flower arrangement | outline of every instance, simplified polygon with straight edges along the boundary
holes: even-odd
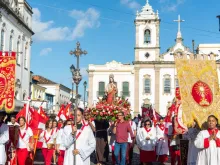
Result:
[[[87,109],[87,112],[89,112],[91,117],[98,120],[104,119],[114,121],[117,119],[117,115],[119,112],[123,112],[125,116],[125,120],[127,120],[131,117],[130,112],[130,104],[126,98],[126,100],[119,97],[117,98],[116,98],[112,105],[107,104],[106,100],[102,100],[100,98],[99,101],[94,107],[90,108]]]

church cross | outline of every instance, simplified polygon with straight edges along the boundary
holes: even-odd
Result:
[[[180,17],[180,15],[178,15],[178,20],[174,20],[174,22],[178,22],[178,32],[180,32],[180,26],[181,22],[184,22],[186,20],[181,20]]]

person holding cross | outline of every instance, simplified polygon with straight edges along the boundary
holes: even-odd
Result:
[[[76,165],[90,165],[90,156],[95,149],[96,145],[96,143],[94,135],[92,130],[90,126],[86,125],[83,125],[83,110],[80,108],[78,108],[77,111],[77,116],[75,117],[77,121],[77,125],[76,126],[70,125],[65,126],[63,132],[63,139],[64,145],[66,148],[66,150],[64,158],[64,165],[69,165],[73,164],[74,160],[75,157],[76,159]],[[76,143],[76,149],[74,149],[75,141]]]

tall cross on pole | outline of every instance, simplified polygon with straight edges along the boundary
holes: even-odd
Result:
[[[186,20],[181,20],[180,15],[178,15],[178,20],[174,20],[174,22],[178,22],[178,30],[177,37],[179,38],[180,37],[181,39],[181,29],[180,31],[181,27],[181,22],[184,22]]]
[[[77,59],[77,68],[75,68],[72,64],[71,68],[73,76],[73,80],[76,85],[76,100],[75,105],[76,103],[74,114],[74,122],[75,126],[77,125],[77,121],[76,119],[77,117],[78,103],[79,96],[78,91],[78,86],[82,78],[81,73],[80,75],[79,62],[79,57],[84,54],[85,56],[87,53],[87,51],[82,51],[80,47],[80,43],[78,42],[77,41],[77,46],[74,51],[71,50],[69,54],[71,55],[75,55],[75,56]],[[74,145],[74,150],[76,150],[76,135],[75,133],[74,138],[75,138]],[[74,165],[77,165],[76,160],[76,155],[74,155]]]

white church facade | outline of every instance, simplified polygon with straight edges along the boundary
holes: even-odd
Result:
[[[140,13],[138,11],[135,21],[136,34],[134,59],[133,64],[123,64],[114,60],[103,65],[96,65],[90,64],[88,68],[89,80],[88,103],[90,107],[98,101],[98,98],[103,97],[105,92],[105,88],[109,81],[109,75],[114,74],[114,79],[117,84],[118,92],[118,96],[127,98],[131,104],[131,108],[133,111],[133,115],[141,114],[141,108],[143,104],[147,102],[151,103],[157,112],[164,116],[166,115],[169,104],[175,96],[175,90],[178,85],[178,81],[176,73],[174,58],[174,54],[191,54],[190,49],[183,45],[183,41],[180,29],[180,25],[181,19],[176,20],[178,23],[178,31],[175,45],[169,49],[164,53],[160,54],[160,21],[158,11],[154,12],[148,1]],[[220,44],[200,44],[197,49],[199,54],[219,54]],[[215,56],[215,60],[219,61],[220,57]],[[220,66],[220,62],[217,62],[218,64]]]

